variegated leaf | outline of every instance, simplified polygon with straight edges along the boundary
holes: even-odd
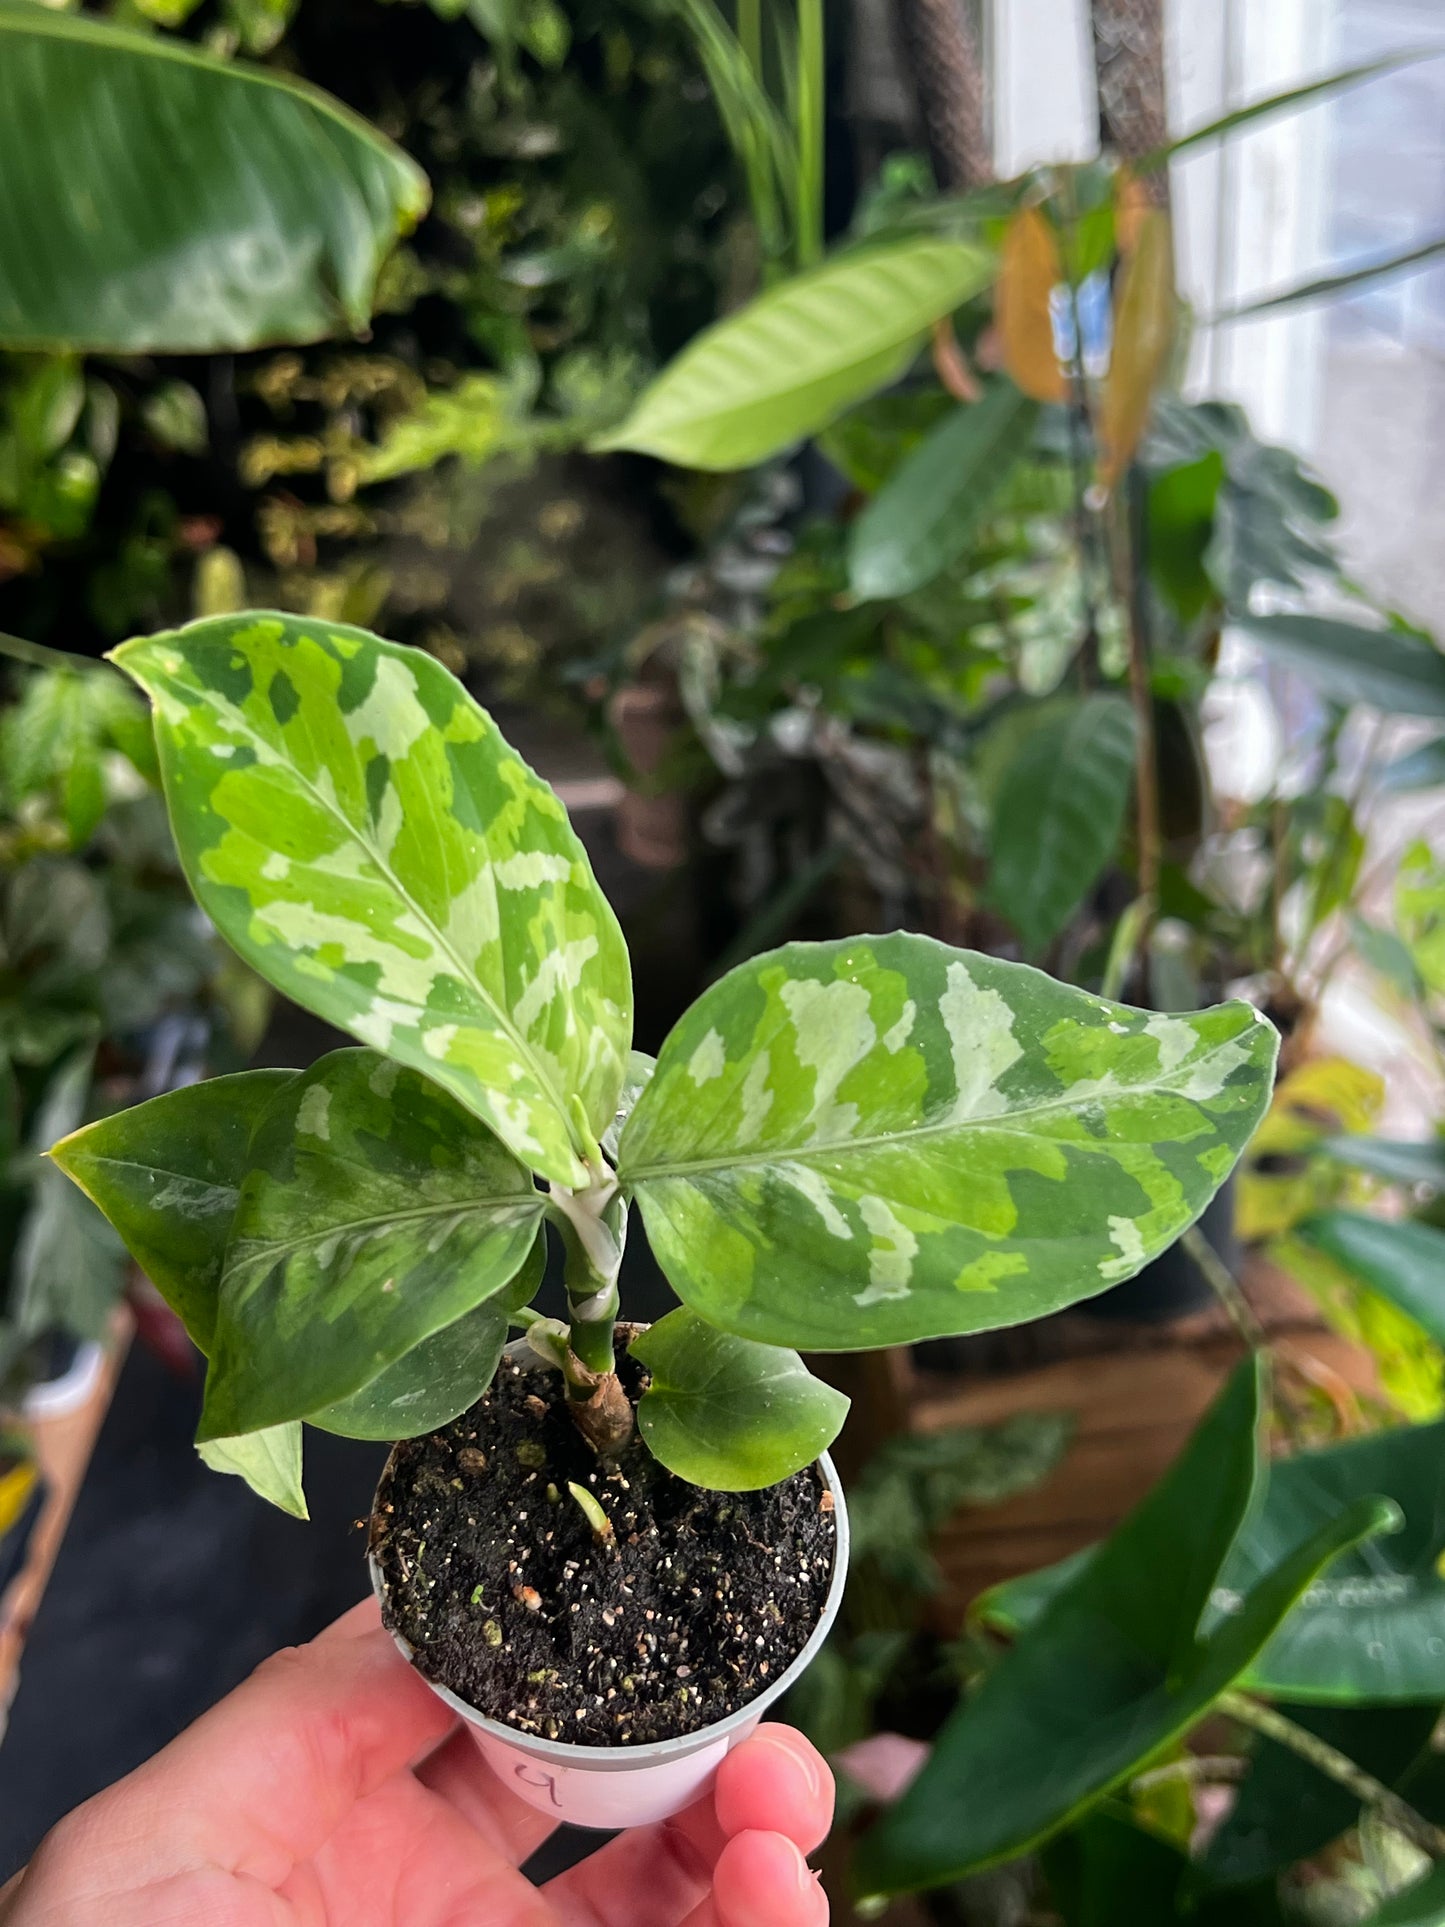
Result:
[[[258,1070],[221,1077],[164,1094],[71,1133],[51,1148],[52,1161],[102,1210],[130,1252],[203,1352],[210,1351],[224,1254],[254,1126],[295,1073],[287,1070]]]
[[[523,1263],[536,1235],[543,1199],[528,1172],[457,1102],[419,1075],[367,1049],[334,1051],[284,1087],[255,1130],[226,1254],[199,1437],[210,1439],[259,1430],[348,1399],[423,1341],[506,1287]]]
[[[898,934],[782,949],[743,964],[703,994],[672,1031],[621,1138],[620,1176],[637,1194],[652,1247],[683,1301],[722,1329],[775,1344],[820,1350],[856,1349],[1021,1323],[1131,1277],[1198,1216],[1235,1162],[1268,1103],[1278,1037],[1253,1007],[1238,1003],[1179,1017],[1114,1005],[1026,967]]]
[[[623,937],[556,796],[504,742],[490,718],[435,659],[343,625],[256,614],[220,617],[121,646],[114,657],[152,697],[167,803],[186,872],[199,901],[243,958],[286,995],[449,1090],[537,1172],[569,1186],[585,1181],[568,1103],[578,1094],[596,1134],[612,1122],[631,1038],[631,985]]]
[[[540,1225],[520,1270],[504,1289],[417,1345],[347,1399],[309,1414],[310,1424],[349,1437],[388,1441],[425,1434],[441,1427],[473,1404],[490,1384],[508,1337],[510,1315],[531,1300],[541,1283],[546,1261],[546,1231]]]

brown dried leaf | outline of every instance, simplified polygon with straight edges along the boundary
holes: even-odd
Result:
[[[1002,263],[996,291],[995,312],[1006,371],[1023,392],[1041,403],[1067,400],[1068,380],[1055,355],[1049,305],[1050,292],[1064,279],[1057,238],[1047,218],[1038,207],[1026,207],[1011,219],[1002,246]]]
[[[1141,218],[1134,249],[1122,268],[1115,295],[1113,348],[1098,421],[1100,448],[1099,481],[1111,488],[1123,473],[1138,446],[1148,420],[1153,394],[1167,356],[1174,332],[1175,304],[1171,224],[1164,210],[1151,208]]]

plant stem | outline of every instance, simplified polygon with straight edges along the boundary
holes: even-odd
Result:
[[[584,1436],[598,1453],[617,1451],[632,1433],[632,1409],[616,1375],[614,1332],[619,1304],[617,1280],[625,1234],[626,1204],[606,1162],[587,1188],[576,1191],[550,1186],[548,1214],[560,1233],[564,1254],[563,1279],[568,1301],[569,1321],[567,1343],[561,1362],[573,1415]]]
[[[763,72],[762,0],[738,0],[737,17],[737,34],[749,67],[755,79],[762,83]]]
[[[93,659],[0,632],[0,654],[28,665],[43,668],[66,668],[72,670],[96,666]]]
[[[1254,1350],[1263,1349],[1268,1343],[1267,1336],[1233,1275],[1196,1224],[1182,1233],[1181,1242],[1186,1252],[1217,1296],[1245,1344]]]
[[[797,0],[798,70],[795,135],[797,151],[795,233],[797,266],[804,269],[821,259],[823,248],[824,144],[825,134],[825,33],[822,0]]]
[[[1385,1821],[1435,1860],[1445,1859],[1445,1832],[1418,1812],[1391,1789],[1337,1749],[1268,1706],[1243,1693],[1228,1690],[1218,1702],[1218,1710],[1291,1751],[1351,1793],[1364,1806],[1375,1809]]]
[[[1109,518],[1115,591],[1127,620],[1129,685],[1136,726],[1136,798],[1138,885],[1145,906],[1139,937],[1141,967],[1145,976],[1144,997],[1148,995],[1149,938],[1157,911],[1162,855],[1162,838],[1156,744],[1147,650],[1128,516],[1127,485],[1114,490]]]

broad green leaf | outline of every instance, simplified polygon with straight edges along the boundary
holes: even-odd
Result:
[[[1389,792],[1445,787],[1445,736],[1441,736],[1399,757],[1380,772],[1377,780],[1380,788]]]
[[[993,269],[993,256],[978,244],[912,236],[838,257],[772,288],[699,335],[646,389],[622,424],[593,443],[596,450],[632,449],[689,467],[724,471],[752,466],[825,426],[850,405],[886,385],[904,370],[930,325],[984,288]]]
[[[557,797],[504,742],[492,721],[436,659],[343,625],[256,614],[216,618],[123,645],[115,658],[152,697],[167,801],[186,874],[202,906],[249,964],[293,1000],[445,1087],[541,1175],[573,1187],[587,1178],[569,1128],[568,1098],[580,1093],[595,1132],[612,1122],[631,1038],[631,983],[623,937]]]
[[[1317,1213],[1296,1228],[1296,1235],[1325,1254],[1414,1319],[1437,1343],[1445,1344],[1445,1233],[1422,1222],[1387,1220],[1355,1212],[1340,1210]]]
[[[200,1351],[210,1351],[225,1248],[246,1163],[248,1143],[257,1121],[295,1073],[285,1070],[258,1070],[221,1077],[164,1094],[72,1133],[50,1148],[53,1161],[104,1213],[137,1263],[182,1322]]]
[[[309,1518],[302,1482],[302,1427],[300,1421],[291,1422],[233,1437],[198,1441],[197,1450],[204,1463],[214,1471],[240,1476],[259,1496],[303,1521]]]
[[[1239,628],[1274,661],[1302,676],[1330,700],[1343,704],[1364,704],[1386,712],[1445,717],[1445,655],[1423,635],[1404,629],[1376,629],[1327,617],[1291,614],[1253,615],[1231,614],[1231,624]]]
[[[1399,1532],[1339,1557],[1306,1592],[1272,1641],[1250,1667],[1244,1684],[1280,1699],[1332,1705],[1397,1704],[1445,1699],[1445,1581],[1436,1565],[1445,1552],[1445,1420],[1428,1425],[1401,1427],[1278,1462],[1271,1469],[1265,1505],[1245,1529],[1221,1575],[1212,1616],[1227,1625],[1236,1598],[1246,1594],[1262,1573],[1367,1494],[1382,1495],[1395,1503],[1405,1521]]]
[[[0,311],[0,346],[107,352],[214,352],[360,332],[369,321],[377,274],[394,243],[418,221],[429,200],[425,177],[405,155],[336,100],[277,71],[224,61],[167,35],[144,35],[83,14],[0,0]]]
[[[672,1472],[696,1486],[727,1491],[757,1490],[777,1483],[815,1460],[839,1434],[850,1403],[846,1397],[810,1374],[796,1352],[743,1340],[717,1330],[684,1307],[666,1315],[630,1344],[630,1352],[650,1373],[650,1383],[638,1406],[638,1426],[652,1453]]]
[[[862,1892],[890,1893],[937,1885],[1029,1850],[1139,1771],[1153,1756],[1188,1732],[1245,1669],[1321,1566],[1341,1550],[1391,1523],[1391,1508],[1371,1499],[1349,1509],[1260,1577],[1235,1616],[1208,1638],[1198,1630],[1218,1574],[1253,1505],[1264,1468],[1258,1435],[1263,1403],[1262,1366],[1253,1359],[1240,1366],[1169,1473],[1055,1597],[1037,1622],[946,1723],[919,1778],[860,1844],[855,1872]]]
[[[638,1197],[652,1248],[683,1301],[720,1328],[765,1342],[826,1351],[857,1349],[1024,1322],[1132,1276],[1198,1216],[1238,1157],[1269,1101],[1276,1041],[1272,1028],[1243,1003],[1175,1018],[1114,1005],[1020,966],[903,933],[820,944],[794,944],[748,961],[706,991],[676,1025],[621,1137],[619,1175]]]
[[[543,1200],[530,1175],[455,1100],[417,1074],[365,1049],[333,1052],[283,1087],[255,1128],[226,1253],[199,1436],[210,1439],[272,1426],[348,1398],[417,1345],[509,1285],[533,1245]]]
[[[992,814],[991,860],[987,890],[988,901],[1017,928],[1029,952],[1037,954],[1057,935],[1096,881],[1116,849],[1134,775],[1136,737],[1132,708],[1124,696],[1101,692],[1072,702],[1027,735],[1004,774]]]
[[[1445,1422],[1396,1429],[1278,1462],[1271,1468],[1264,1504],[1242,1532],[1212,1594],[1209,1625],[1230,1625],[1259,1575],[1293,1552],[1314,1532],[1371,1494],[1394,1502],[1404,1522],[1398,1534],[1338,1559],[1306,1593],[1243,1679],[1245,1687],[1288,1700],[1322,1705],[1401,1704],[1445,1699],[1445,1581],[1435,1564],[1445,1552],[1445,1426]],[[1068,1560],[993,1588],[975,1604],[979,1620],[1004,1632],[1028,1632],[1100,1554],[1088,1548]]]
[[[1271,1884],[1249,1891],[1197,1892],[1191,1862],[1181,1845],[1126,1816],[1122,1799],[1093,1809],[1078,1826],[1048,1842],[1041,1857],[1052,1908],[1065,1927],[1173,1927],[1184,1921],[1191,1927],[1285,1927],[1285,1919]]]
[[[1415,1142],[1346,1134],[1325,1138],[1319,1148],[1336,1161],[1350,1165],[1394,1184],[1430,1187],[1437,1190],[1445,1188],[1445,1139]]]
[[[850,528],[848,551],[849,585],[854,595],[866,600],[901,597],[929,583],[962,554],[977,523],[1030,442],[1038,407],[1009,380],[1000,379],[979,402],[954,408],[905,459]]]
[[[347,1399],[308,1414],[308,1423],[344,1436],[388,1441],[421,1435],[440,1428],[473,1404],[489,1386],[508,1338],[510,1314],[531,1300],[541,1283],[546,1259],[546,1230],[540,1226],[519,1272],[503,1290],[424,1340]]]
[[[1359,1821],[1361,1801],[1289,1748],[1263,1738],[1255,1750],[1247,1777],[1223,1823],[1206,1848],[1199,1865],[1200,1878],[1214,1887],[1236,1887],[1272,1876],[1297,1861],[1315,1854]],[[1296,1708],[1289,1717],[1385,1784],[1394,1786],[1428,1743],[1438,1713],[1435,1706],[1373,1708]]]

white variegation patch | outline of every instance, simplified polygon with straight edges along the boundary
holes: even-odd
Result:
[[[550,883],[565,883],[571,878],[572,864],[567,857],[539,851],[520,851],[492,866],[500,888],[512,890],[535,889]]]
[[[830,1143],[851,1135],[858,1126],[858,1108],[855,1102],[836,1102],[836,1094],[844,1078],[873,1048],[878,1036],[870,1014],[871,998],[865,986],[845,981],[825,983],[806,979],[785,981],[777,992],[794,1025],[793,1047],[800,1063],[815,1074],[810,1109],[810,1143]]]
[[[369,740],[376,750],[394,762],[405,757],[433,725],[418,696],[417,681],[410,667],[393,657],[382,655],[377,658],[374,683],[365,700],[344,719],[350,739],[359,746]]]
[[[1023,1049],[1015,1037],[1013,1012],[999,991],[975,983],[962,961],[948,965],[945,990],[939,1001],[939,1013],[949,1037],[956,1088],[952,1114],[955,1120],[994,1115],[1006,1109],[1008,1102],[997,1093],[997,1081],[1019,1058]]]
[[[774,1167],[779,1180],[800,1194],[816,1210],[826,1230],[840,1240],[852,1240],[852,1228],[838,1207],[833,1195],[821,1174],[809,1165],[789,1160]]]
[[[323,1084],[313,1084],[303,1093],[296,1115],[296,1131],[324,1142],[330,1140],[329,1114],[331,1107],[331,1090]]]
[[[720,1076],[724,1069],[726,1060],[723,1039],[716,1029],[710,1029],[688,1060],[688,1073],[694,1084],[699,1087]]]
[[[1102,1259],[1097,1266],[1100,1276],[1111,1282],[1119,1281],[1134,1274],[1145,1262],[1147,1251],[1140,1229],[1133,1219],[1112,1215],[1108,1219],[1109,1238],[1121,1254],[1117,1259]]]
[[[870,1283],[863,1292],[854,1295],[854,1302],[862,1308],[883,1300],[908,1297],[913,1271],[913,1262],[918,1252],[918,1241],[883,1198],[866,1194],[859,1198],[859,1209],[873,1241],[869,1254]]]

